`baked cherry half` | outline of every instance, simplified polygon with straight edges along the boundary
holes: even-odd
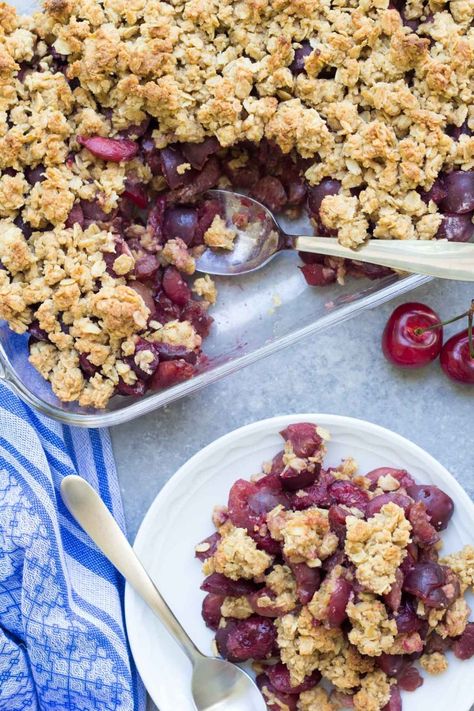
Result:
[[[436,359],[441,351],[443,340],[443,330],[439,316],[429,307],[421,303],[409,302],[396,308],[390,317],[385,327],[382,338],[382,346],[385,357],[394,364],[403,368],[416,368],[424,366]]]

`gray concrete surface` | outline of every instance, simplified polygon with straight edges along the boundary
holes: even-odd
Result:
[[[257,363],[194,395],[131,423],[115,427],[111,431],[130,537],[133,539],[147,509],[162,486],[191,455],[216,438],[242,425],[271,416],[296,412],[324,412],[359,417],[387,427],[407,437],[424,448],[446,466],[474,499],[474,473],[471,441],[474,395],[474,388],[455,385],[445,378],[437,362],[418,372],[399,371],[385,361],[380,348],[381,334],[387,318],[397,303],[412,300],[425,302],[437,310],[444,319],[466,310],[474,293],[474,285],[436,281],[379,308],[365,313],[355,319]],[[458,332],[465,324],[455,324],[447,329],[448,334]]]

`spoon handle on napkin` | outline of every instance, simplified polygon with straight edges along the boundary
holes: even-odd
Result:
[[[96,491],[83,479],[76,475],[68,475],[61,481],[61,495],[66,507],[106,557],[124,577],[159,618],[173,637],[180,645],[192,663],[203,656],[187,634],[157,589],[115,520]]]
[[[342,246],[336,238],[303,236],[295,238],[294,245],[296,250],[361,261],[388,267],[397,270],[462,281],[474,281],[474,243],[449,242],[445,240],[385,240],[373,239],[363,246],[356,250]]]

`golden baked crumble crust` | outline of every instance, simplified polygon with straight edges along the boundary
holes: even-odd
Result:
[[[402,509],[391,501],[382,507],[380,512],[371,517],[367,522],[351,516],[347,520],[347,536],[345,546],[345,550],[349,558],[356,567],[356,576],[360,583],[373,592],[380,595],[389,592],[391,586],[395,581],[395,573],[406,555],[406,547],[410,540],[411,525],[405,517]]]

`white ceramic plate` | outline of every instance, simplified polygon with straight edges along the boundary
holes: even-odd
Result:
[[[419,482],[437,484],[452,497],[457,507],[448,530],[443,536],[445,552],[452,552],[473,541],[474,505],[462,488],[442,465],[413,443],[388,430],[364,421],[333,415],[299,414],[272,418],[243,427],[217,440],[192,457],[163,488],[151,506],[140,528],[135,543],[135,550],[173,610],[197,645],[204,653],[210,654],[213,635],[204,625],[200,613],[203,594],[199,589],[202,579],[201,566],[194,556],[194,546],[214,531],[210,516],[214,506],[226,503],[229,489],[237,478],[248,478],[259,471],[263,462],[272,458],[283,446],[278,432],[291,423],[305,421],[316,422],[330,431],[332,438],[328,446],[327,463],[337,465],[343,457],[352,456],[358,461],[362,473],[380,466],[390,466],[407,469]],[[128,585],[125,597],[126,622],[133,655],[148,692],[161,711],[190,711],[194,708],[190,693],[191,665],[162,626]],[[468,711],[474,702],[474,658],[461,663],[449,654],[449,670],[441,676],[425,678],[425,684],[414,693],[403,693],[403,711]]]

